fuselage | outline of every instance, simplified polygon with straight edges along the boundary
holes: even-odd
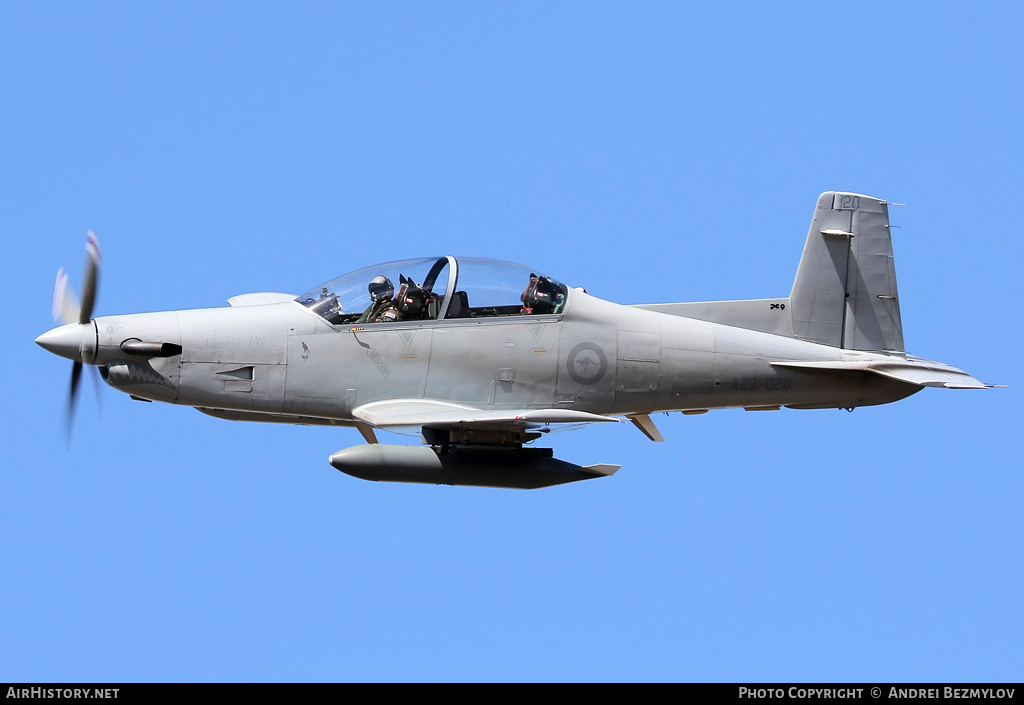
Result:
[[[135,397],[196,407],[229,418],[306,423],[351,423],[353,408],[387,399],[438,399],[480,409],[576,409],[609,416],[671,411],[695,413],[717,408],[846,408],[891,402],[915,393],[917,386],[857,371],[809,370],[772,366],[779,360],[841,360],[850,356],[888,358],[883,354],[847,351],[806,341],[611,303],[574,289],[559,314],[490,316],[436,320],[333,324],[292,299],[256,305],[94,318],[96,345],[92,363],[100,365],[109,384]],[[148,358],[125,354],[123,344],[129,340],[168,343],[182,347],[179,355]]]

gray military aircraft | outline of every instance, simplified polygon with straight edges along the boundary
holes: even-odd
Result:
[[[897,401],[927,387],[978,389],[989,387],[956,368],[905,353],[886,201],[857,193],[826,192],[818,200],[791,293],[783,299],[625,305],[607,302],[523,266],[491,260],[445,256],[386,263],[351,272],[303,294],[255,293],[231,298],[230,307],[93,317],[100,248],[90,232],[84,292],[80,305],[68,292],[66,274],[59,272],[53,313],[66,323],[35,340],[48,351],[73,360],[69,409],[73,406],[84,364],[96,366],[105,382],[135,399],[187,405],[221,419],[356,427],[368,443],[333,453],[328,462],[345,473],[369,480],[525,488],[535,488],[613,474],[620,465],[580,466],[553,458],[551,449],[523,447],[556,427],[629,420],[652,441],[664,440],[649,416],[655,412],[704,413],[712,409],[848,409]],[[420,433],[423,445],[378,444],[375,429]]]

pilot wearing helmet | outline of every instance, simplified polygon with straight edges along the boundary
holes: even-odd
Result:
[[[536,314],[547,314],[559,312],[564,304],[565,296],[560,286],[551,278],[531,273],[529,282],[521,297],[523,304],[521,313],[525,315]]]
[[[390,279],[383,275],[378,275],[371,280],[368,286],[369,295],[372,303],[357,320],[356,323],[379,322],[391,322],[400,320],[401,316],[398,309],[393,302],[394,288]]]

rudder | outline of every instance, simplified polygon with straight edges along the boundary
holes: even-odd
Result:
[[[827,191],[819,197],[790,298],[795,336],[830,346],[853,350],[904,351],[904,346],[886,201],[860,194]]]

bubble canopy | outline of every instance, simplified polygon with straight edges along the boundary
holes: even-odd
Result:
[[[425,320],[532,315],[558,315],[564,308],[569,291],[565,285],[530,268],[510,262],[479,258],[457,258],[446,256],[403,260],[366,267],[331,280],[295,299],[334,325],[372,323],[367,317],[375,303],[370,296],[368,286],[375,277],[385,276],[392,285],[394,300],[403,313],[399,320]],[[401,307],[404,302],[415,300],[423,305],[413,310]]]

